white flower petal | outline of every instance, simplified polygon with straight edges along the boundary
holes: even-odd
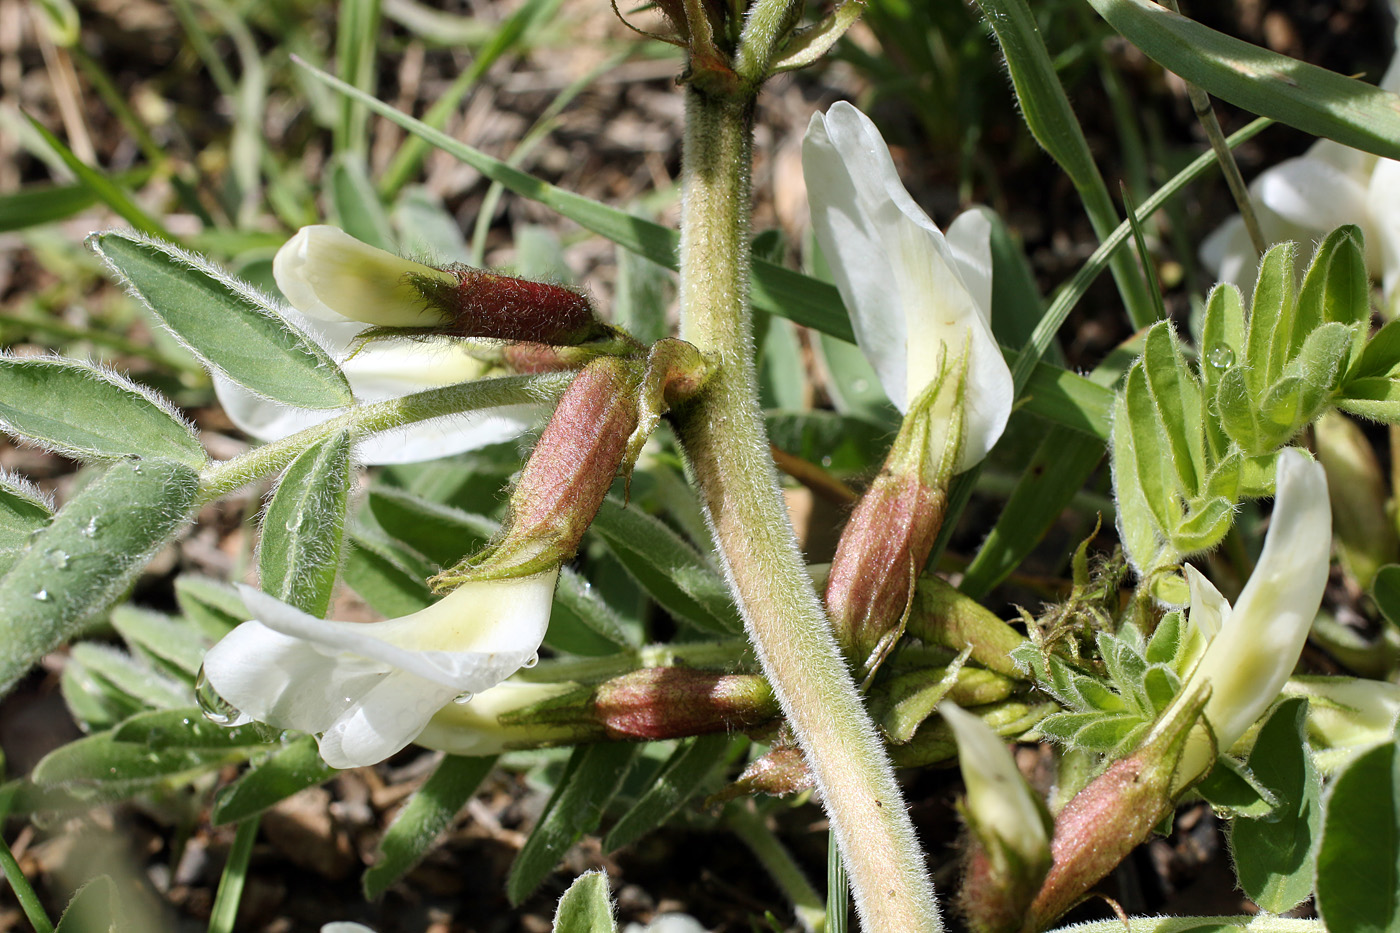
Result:
[[[497,754],[512,747],[512,742],[535,741],[549,737],[549,727],[536,724],[527,727],[502,725],[500,716],[570,692],[576,688],[572,683],[536,683],[508,680],[474,695],[470,702],[448,704],[439,709],[416,739],[417,744],[457,755],[480,756]],[[560,725],[554,737],[564,743],[577,736],[569,725]]]
[[[430,327],[442,323],[442,314],[429,309],[405,277],[412,274],[454,281],[452,276],[361,242],[340,229],[326,224],[303,227],[277,252],[272,269],[279,288],[296,309],[313,318],[326,321],[352,320],[373,325],[393,327]]]
[[[1036,804],[1032,791],[1020,773],[1004,742],[978,717],[961,709],[948,700],[938,705],[939,713],[953,730],[957,744],[959,764],[967,791],[967,809],[978,832],[996,837],[1028,861],[1035,862],[1049,858],[1049,840],[1041,810]]]
[[[322,755],[335,768],[374,764],[411,742],[439,709],[457,696],[487,691],[535,657],[548,623],[557,570],[519,579],[468,583],[421,612],[379,623],[354,623],[318,619],[250,587],[240,588],[246,607],[257,619],[239,626],[206,654],[204,670],[208,682],[221,697],[250,717],[284,728],[322,733]]]
[[[1321,235],[1342,224],[1357,223],[1368,225],[1370,214],[1365,183],[1327,162],[1307,157],[1298,157],[1283,162],[1263,173],[1251,185],[1251,192],[1259,203],[1274,212],[1288,224],[1315,235]],[[1271,236],[1271,242],[1278,242]]]
[[[1229,603],[1212,583],[1192,565],[1186,563],[1184,570],[1190,595],[1190,610],[1189,623],[1201,633],[1208,642],[1220,632],[1231,611],[1231,607]]]
[[[1198,664],[1183,692],[1189,693],[1193,684],[1208,682],[1212,691],[1203,713],[1214,729],[1220,751],[1225,752],[1275,699],[1294,668],[1319,607],[1328,577],[1331,536],[1331,516],[1323,467],[1296,449],[1287,447],[1278,457],[1275,506],[1262,551],[1251,577]]]
[[[840,102],[812,119],[804,145],[803,160],[814,230],[851,318],[857,341],[873,366],[891,400],[902,412],[936,376],[944,350],[951,364],[970,342],[963,451],[956,468],[961,471],[981,460],[1003,431],[1012,401],[1011,377],[989,328],[991,289],[990,223],[980,211],[969,211],[953,223],[958,242],[950,242],[911,198],[900,181],[888,149],[873,123],[849,103]]]
[[[332,767],[344,769],[364,766],[382,761],[403,749],[415,739],[438,710],[451,703],[458,694],[457,690],[424,680],[406,671],[397,670],[381,679],[325,731],[319,742],[322,759]]]

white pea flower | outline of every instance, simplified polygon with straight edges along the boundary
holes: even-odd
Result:
[[[439,323],[439,318],[407,283],[406,275],[452,278],[448,274],[360,242],[337,228],[318,224],[303,228],[280,249],[274,260],[274,277],[292,307],[283,311],[285,319],[318,341],[339,363],[357,400],[363,403],[381,401],[432,388],[483,378],[490,366],[472,355],[470,345],[462,341],[424,343],[407,340],[379,339],[362,345],[357,339],[367,325],[415,327]],[[409,463],[443,457],[513,439],[529,430],[540,414],[539,406],[522,405],[468,412],[424,422],[370,437],[356,445],[356,457],[365,464]],[[244,432],[263,441],[276,440],[325,421],[339,411],[301,409],[263,398],[215,373],[215,390],[230,419]]]
[[[551,741],[566,743],[578,737],[574,726],[533,723],[527,726],[502,724],[500,717],[578,690],[575,682],[538,683],[515,680],[507,680],[477,695],[467,704],[447,704],[434,715],[414,742],[419,745],[461,756],[487,756],[523,746],[533,747]]]
[[[1320,465],[1295,448],[1286,448],[1278,456],[1275,504],[1263,548],[1254,570],[1233,608],[1203,575],[1188,572],[1191,591],[1190,622],[1208,641],[1180,694],[1184,701],[1207,683],[1212,691],[1202,713],[1214,734],[1219,752],[1226,752],[1277,698],[1296,665],[1322,599],[1328,577],[1332,525],[1325,473]],[[1187,781],[1207,770],[1213,761],[1205,742],[1194,738],[1186,748],[1178,773]]]
[[[630,923],[624,928],[623,933],[707,933],[707,928],[690,915],[682,913],[664,913],[656,915],[646,926],[636,923]]]
[[[964,471],[982,460],[1003,432],[1014,399],[1011,375],[990,328],[992,273],[989,220],[982,209],[967,210],[950,225],[946,237],[903,188],[885,142],[869,118],[847,102],[837,102],[824,114],[814,114],[804,142],[803,163],[814,230],[851,318],[857,341],[875,370],[892,402],[903,412],[937,378],[942,360],[953,366],[967,353],[962,446],[954,472]]]
[[[373,929],[357,922],[345,921],[335,921],[323,925],[321,929],[321,933],[376,933]]]
[[[210,688],[240,712],[236,722],[261,721],[275,726],[318,734],[322,758],[332,767],[349,768],[378,763],[411,743],[440,709],[454,701],[469,702],[472,695],[487,691],[533,660],[547,628],[558,568],[526,578],[466,582],[434,605],[406,616],[372,624],[320,620],[250,587],[240,587],[246,607],[256,619],[240,625],[206,654],[202,672]]]
[[[1366,262],[1373,275],[1379,273],[1387,303],[1393,302],[1400,277],[1400,217],[1395,209],[1400,203],[1400,162],[1375,156],[1324,138],[1313,144],[1304,155],[1283,161],[1259,174],[1248,187],[1264,239],[1271,244],[1293,239],[1305,249],[1341,224],[1359,225],[1366,243]],[[1233,283],[1247,291],[1253,287],[1259,259],[1240,216],[1233,216],[1201,242],[1200,260],[1224,281]],[[1393,61],[1379,85],[1385,91],[1400,92],[1400,63]]]
[[[1049,815],[1021,774],[1005,744],[981,719],[946,700],[938,705],[938,711],[953,731],[957,743],[959,764],[967,794],[965,807],[971,828],[991,856],[993,843],[1017,857],[1031,874],[1043,875],[1050,862],[1050,838]]]

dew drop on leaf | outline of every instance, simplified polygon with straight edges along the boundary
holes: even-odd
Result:
[[[1207,351],[1207,361],[1212,368],[1219,370],[1225,370],[1234,364],[1235,359],[1234,352],[1226,345],[1216,345]]]
[[[196,679],[194,691],[197,703],[206,719],[219,726],[230,726],[241,716],[239,710],[218,694],[209,682],[201,665]]]
[[[49,600],[49,595],[44,587],[33,594],[33,599],[42,602]]]

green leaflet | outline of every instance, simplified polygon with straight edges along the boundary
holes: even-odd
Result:
[[[328,609],[340,561],[344,537],[344,527],[353,479],[351,462],[352,438],[347,432],[337,433],[311,446],[297,457],[283,474],[262,518],[258,560],[262,590],[315,617],[323,617]]]
[[[108,232],[88,237],[88,246],[148,309],[208,367],[264,397],[298,407],[324,409],[344,407],[352,402],[350,388],[336,364],[320,346],[280,317],[270,299],[198,256],[166,243],[123,232]]]
[[[1400,927],[1400,755],[1393,740],[1359,756],[1334,780],[1325,807],[1322,841],[1317,857],[1316,904],[1329,931],[1389,931]]]
[[[128,456],[163,457],[199,468],[208,459],[197,437],[168,400],[121,375],[90,363],[58,358],[19,358],[0,355],[0,427],[19,438],[83,461],[114,459]]]
[[[616,933],[617,928],[613,918],[607,876],[603,871],[587,872],[575,880],[560,899],[553,922],[552,933]]]
[[[1280,704],[1264,724],[1249,757],[1249,770],[1280,802],[1267,819],[1235,818],[1228,836],[1241,888],[1264,910],[1281,915],[1312,894],[1315,858],[1322,828],[1321,782],[1313,765],[1305,739],[1306,701],[1295,697]]]
[[[39,531],[0,582],[0,604],[6,608],[0,622],[0,694],[7,692],[35,661],[70,638],[115,601],[150,559],[182,526],[197,492],[198,476],[188,465],[162,460],[117,462],[69,501],[48,526]]]
[[[303,736],[283,746],[264,759],[255,762],[232,783],[220,789],[215,796],[211,820],[216,825],[239,821],[265,810],[301,790],[320,784],[335,774],[336,770],[326,765],[320,756],[316,740],[313,736]]]

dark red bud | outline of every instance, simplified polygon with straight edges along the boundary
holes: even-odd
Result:
[[[711,805],[742,797],[762,793],[774,796],[787,796],[815,789],[815,780],[800,750],[794,746],[783,745],[775,747],[766,754],[752,762],[734,783],[708,799],[707,804]]]
[[[447,321],[432,333],[448,336],[516,341],[562,346],[576,345],[611,335],[613,331],[597,317],[589,300],[584,294],[565,286],[528,280],[458,265],[444,270],[455,276],[456,282],[448,282],[436,277],[411,276],[410,280],[429,306],[441,312]]]

